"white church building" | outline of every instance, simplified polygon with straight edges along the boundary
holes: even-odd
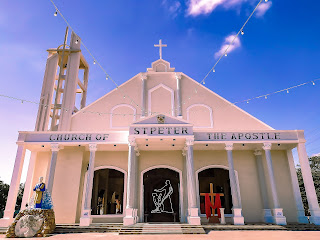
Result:
[[[89,74],[89,66],[81,52],[81,39],[72,32],[69,48],[63,46],[48,50],[48,55],[36,124],[34,131],[20,131],[17,142],[18,146],[4,218],[0,219],[0,226],[8,226],[12,221],[26,150],[31,151],[22,205],[23,209],[33,193],[33,188],[41,175],[52,196],[57,224],[78,224],[85,226],[95,223],[121,223],[131,225],[140,222],[178,222],[198,225],[208,222],[205,213],[205,193],[220,193],[227,223],[240,225],[248,223],[259,223],[263,222],[284,225],[288,223],[309,223],[320,224],[320,211],[306,151],[304,134],[304,130],[276,130],[228,101],[183,73],[175,71],[168,61],[163,60],[161,52],[164,45],[159,42],[160,58],[143,72],[137,74],[124,83],[87,106],[86,99]],[[305,215],[300,193],[292,152],[295,147],[298,151],[299,160],[311,215],[308,219]]]

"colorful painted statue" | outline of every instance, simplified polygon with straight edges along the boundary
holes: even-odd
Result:
[[[39,179],[39,183],[35,185],[34,189],[32,190],[35,191],[34,200],[34,208],[42,208],[43,198],[43,194],[46,189],[45,188],[45,184],[43,182],[43,177],[40,177]]]

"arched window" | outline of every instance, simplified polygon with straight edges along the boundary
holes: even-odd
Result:
[[[136,109],[132,106],[128,104],[120,104],[115,106],[111,109],[110,122],[110,128],[127,128],[130,124],[136,120]]]
[[[149,115],[153,114],[157,114],[161,113],[165,114],[169,114],[173,115],[174,113],[174,93],[173,89],[172,89],[167,86],[163,84],[159,84],[148,91],[148,107]]]
[[[212,128],[213,126],[213,118],[212,109],[208,106],[204,104],[193,104],[187,108],[187,119],[190,123],[194,124],[194,127],[203,128]]]
[[[92,210],[91,215],[121,214],[123,213],[124,205],[123,207],[124,199],[124,186],[125,174],[122,172],[115,169],[105,168],[103,169],[99,169],[94,172],[94,175],[92,193],[91,208]]]

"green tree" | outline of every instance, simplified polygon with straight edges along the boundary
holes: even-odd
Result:
[[[318,202],[320,202],[320,156],[314,156],[308,158],[314,183],[316,192],[318,198]],[[300,166],[298,164],[298,168],[296,169],[297,173],[300,190],[303,204],[304,205],[305,213],[308,216],[310,216],[309,207],[308,208],[307,198],[303,181],[301,170]]]
[[[2,219],[5,208],[6,203],[9,190],[9,185],[0,180],[0,219],[1,217]],[[17,214],[21,208],[22,199],[24,190],[24,185],[22,182],[19,187],[19,189],[16,203],[15,208],[15,214]]]
[[[3,214],[5,207],[6,202],[9,189],[9,185],[5,183],[1,180],[0,181],[0,218],[4,217],[3,216]]]

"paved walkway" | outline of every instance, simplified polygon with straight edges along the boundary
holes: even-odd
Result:
[[[69,234],[62,234],[54,235],[45,239],[60,240],[97,240],[101,239],[124,240],[165,240],[195,240],[193,239],[200,240],[262,240],[320,240],[320,231],[212,231],[207,234],[199,235],[120,235],[113,233],[91,233]],[[0,238],[4,238],[4,235],[0,235]]]

